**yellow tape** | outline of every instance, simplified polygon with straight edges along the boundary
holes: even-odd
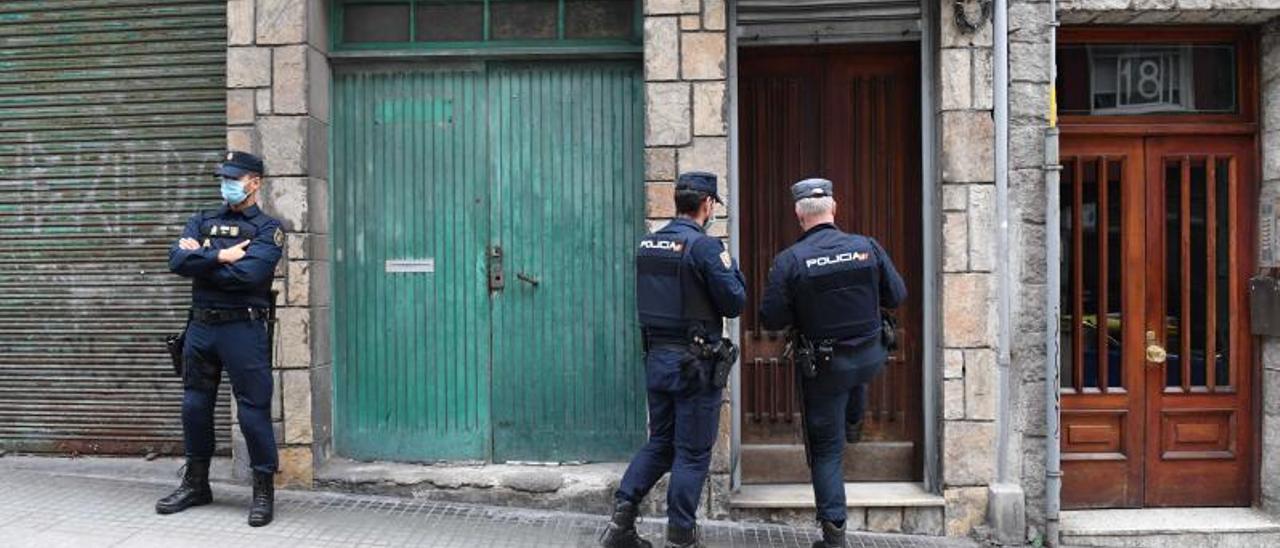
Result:
[[[1051,86],[1049,101],[1049,127],[1056,127],[1057,121],[1057,111],[1056,90],[1056,86]]]

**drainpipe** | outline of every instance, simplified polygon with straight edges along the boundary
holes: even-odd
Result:
[[[996,256],[998,332],[997,345],[997,438],[998,442],[997,461],[997,483],[1011,484],[1008,457],[1010,438],[1010,391],[1011,387],[1010,362],[1010,314],[1012,285],[1010,273],[1008,162],[1009,117],[1008,90],[1009,81],[1008,66],[1008,0],[994,0],[993,40],[993,67],[995,146],[994,152],[997,229],[997,252]]]
[[[1046,545],[1052,547],[1059,546],[1059,519],[1062,476],[1060,446],[1060,339],[1061,289],[1060,196],[1059,130],[1057,126],[1056,79],[1056,32],[1059,25],[1056,13],[1057,0],[1050,0],[1049,50],[1050,54],[1050,99],[1049,124],[1044,137],[1046,201],[1045,220],[1046,262],[1046,358],[1044,366],[1044,396],[1046,404],[1045,427],[1046,431],[1045,496]]]
[[[1017,472],[1010,463],[1013,431],[1012,405],[1015,377],[1011,372],[1012,293],[1016,289],[1012,277],[1010,244],[1011,210],[1009,203],[1009,69],[1008,0],[994,0],[993,39],[993,85],[995,140],[994,148],[997,237],[995,273],[997,278],[997,348],[996,393],[998,414],[996,418],[997,449],[996,478],[989,491],[989,522],[998,541],[1005,544],[1020,543],[1026,539],[1025,496]]]

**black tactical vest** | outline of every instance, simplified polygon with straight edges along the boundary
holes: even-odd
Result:
[[[800,245],[792,249],[800,274],[795,293],[797,324],[802,333],[811,340],[833,339],[838,340],[869,335],[881,329],[879,305],[879,260],[869,240],[863,237],[845,234],[838,238],[820,245]]]
[[[701,234],[687,235],[655,233],[640,240],[636,258],[637,268],[637,283],[636,296],[640,322],[644,327],[683,331],[699,323],[705,328],[718,320],[704,284],[689,255],[693,244],[705,236]]]
[[[261,214],[249,218],[242,217],[224,218],[217,209],[203,212],[200,227],[200,243],[209,242],[210,248],[223,249],[247,240],[255,240],[260,230],[260,225],[269,218]],[[193,300],[197,302],[210,300],[217,301],[226,300],[226,294],[217,284],[197,276],[193,281]],[[271,283],[269,279],[266,283],[249,291],[240,293],[259,298],[264,303],[269,302],[271,291]]]

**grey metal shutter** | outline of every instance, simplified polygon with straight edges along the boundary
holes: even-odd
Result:
[[[921,31],[921,0],[739,0],[736,7],[738,43],[746,45],[902,41],[918,39]]]
[[[0,1],[0,448],[20,451],[128,454],[181,452],[181,383],[173,376],[161,341],[182,326],[189,301],[189,283],[167,272],[167,250],[189,215],[198,209],[216,206],[217,191],[210,174],[225,144],[225,1],[157,0]],[[224,388],[215,421],[221,447],[227,449],[230,423],[227,392]]]

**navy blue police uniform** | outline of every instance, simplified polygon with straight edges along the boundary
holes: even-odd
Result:
[[[721,339],[724,317],[738,317],[745,303],[745,282],[742,274],[720,240],[706,234],[703,227],[688,218],[678,218],[639,242],[637,254],[637,306],[645,337],[649,440],[633,459],[620,484],[615,498],[638,505],[664,473],[671,472],[667,498],[669,526],[692,532],[698,503],[707,474],[717,430],[723,389],[712,380],[713,361],[694,358],[689,346],[700,341],[712,345]],[[699,190],[717,199],[714,174],[696,173],[682,174],[676,188]]]
[[[881,307],[896,308],[906,297],[906,285],[883,248],[872,238],[840,231],[834,224],[826,223],[809,228],[795,244],[778,254],[771,269],[760,312],[763,327],[774,331],[793,327],[812,342],[827,341],[834,349],[830,362],[819,368],[815,378],[802,378],[806,436],[809,444],[811,474],[817,502],[818,519],[843,526],[846,516],[842,458],[845,441],[843,428],[851,396],[881,370],[888,355],[881,338],[882,328]],[[792,187],[795,200],[832,195],[829,180],[805,180]]]
[[[267,323],[273,273],[281,257],[284,234],[281,223],[263,212],[256,204],[239,212],[225,205],[219,209],[197,213],[188,220],[181,237],[199,241],[201,248],[187,251],[176,244],[170,249],[170,271],[192,279],[192,308],[183,351],[183,374],[184,394],[182,412],[186,457],[203,461],[210,459],[215,449],[213,414],[221,374],[224,369],[232,385],[239,424],[247,445],[252,471],[272,475],[278,469],[278,456],[270,416],[273,389]],[[247,172],[262,173],[261,160],[244,153],[228,153],[227,161],[219,166],[218,174],[237,178]],[[218,251],[249,241],[243,258],[229,265],[218,262]]]

